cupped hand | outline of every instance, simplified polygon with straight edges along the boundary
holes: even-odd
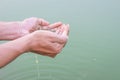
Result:
[[[61,25],[59,29],[55,29],[57,30],[54,32],[52,32],[48,30],[39,30],[34,32],[30,34],[30,38],[31,42],[29,47],[29,51],[37,53],[45,56],[54,57],[59,53],[60,53],[62,49],[65,45],[67,41],[68,37],[69,29],[69,25]]]
[[[31,18],[26,19],[21,22],[20,23],[20,30],[22,31],[23,35],[25,35],[33,32],[37,30],[44,30],[53,29],[58,27],[62,25],[62,23],[61,22],[57,22],[53,24],[49,24],[49,22],[45,20],[40,18],[33,17]]]

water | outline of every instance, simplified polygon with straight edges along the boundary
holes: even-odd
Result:
[[[35,61],[37,68],[36,67],[37,71],[37,80],[41,79],[40,78],[39,66],[39,62],[38,57],[39,56],[35,55]]]
[[[14,61],[1,70],[0,68],[0,80],[120,80],[120,76],[119,78],[120,72],[120,57],[119,59],[120,53],[120,26],[120,1],[118,0],[69,0],[71,1],[65,0],[18,0],[1,0],[0,3],[0,20],[3,21],[9,21],[22,20],[26,18],[34,16],[43,18],[53,23],[57,21],[61,21],[65,23],[69,23],[70,25],[70,34],[68,43],[61,53],[54,58],[54,59],[47,57],[30,53],[23,54]],[[5,42],[0,42],[3,43]]]

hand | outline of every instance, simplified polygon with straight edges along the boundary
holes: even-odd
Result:
[[[30,39],[28,40],[31,40],[29,47],[29,51],[37,53],[43,55],[51,57],[55,57],[59,52],[60,54],[60,52],[66,43],[68,38],[69,26],[70,25],[62,25],[61,28],[57,29],[56,32],[54,32],[43,30],[39,30],[34,32],[30,34]]]
[[[49,24],[50,23],[44,20],[45,19],[41,19],[33,17],[31,18],[26,19],[21,22],[20,21],[20,25],[19,29],[20,29],[25,32],[22,33],[27,33],[28,34],[37,30],[41,27],[44,26],[48,26]]]
[[[48,29],[46,30],[56,28],[62,25],[62,23],[61,22],[57,22],[53,24],[49,25],[49,22],[44,20],[45,19],[41,19],[33,17],[31,18],[25,19],[24,21],[20,22],[20,26],[21,32],[22,30],[24,35],[25,35],[33,32],[37,30],[45,30]]]

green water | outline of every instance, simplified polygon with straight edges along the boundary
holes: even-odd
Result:
[[[0,0],[0,21],[11,21],[22,20],[33,16],[43,18],[53,23],[57,21],[61,21],[65,23],[69,23],[70,25],[70,32],[69,41],[68,43],[61,53],[54,59],[47,57],[30,53],[23,54],[14,61],[2,69],[0,69],[0,80],[120,80],[120,1],[118,0]],[[37,56],[38,62],[36,62],[36,57],[34,56]]]

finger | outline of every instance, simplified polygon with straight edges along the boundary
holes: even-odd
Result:
[[[54,54],[54,52],[51,54],[46,55],[53,58],[62,51],[63,45],[64,44],[53,43],[55,48],[57,49],[57,53],[56,50]],[[54,51],[54,50],[53,49],[53,51]]]
[[[68,36],[69,32],[69,24],[65,25],[63,25],[64,29],[64,30],[62,34],[66,36]]]
[[[43,28],[43,27],[39,25],[38,24],[36,28],[38,28],[35,30],[42,30]]]
[[[66,43],[67,39],[67,37],[65,36],[63,36],[56,34],[56,36],[53,36],[51,40],[51,42],[56,43],[62,44]]]
[[[63,38],[65,38],[66,41],[63,45],[64,48],[66,44],[68,39],[68,35],[69,31],[68,32],[69,28],[68,26],[70,25],[63,25],[65,26],[62,28]],[[65,27],[67,26],[67,28]]]
[[[62,22],[58,22],[50,25],[49,26],[51,29],[56,28],[62,25]]]
[[[50,29],[50,31],[54,32],[58,31],[55,29]]]
[[[63,25],[64,27],[64,24],[62,25],[61,26],[57,28],[56,34],[61,35],[63,33],[64,29]]]
[[[47,56],[53,58],[58,54],[45,54],[42,56]]]
[[[42,26],[48,26],[49,24],[49,22],[43,19],[38,19],[38,24]]]
[[[58,31],[55,29],[51,29],[47,26],[41,26],[40,25],[39,30],[45,30],[53,32],[54,32]]]
[[[57,29],[56,32],[56,34],[59,34],[59,29]]]
[[[47,27],[49,26],[41,26],[41,30],[51,30]]]
[[[61,27],[57,27],[59,28],[56,28],[56,34],[58,34],[59,36],[60,30]]]
[[[58,55],[56,54],[48,54],[50,55],[46,55],[52,58],[54,58]]]
[[[69,24],[65,25],[67,26],[67,35],[69,35],[70,28]]]
[[[58,34],[62,35],[62,32],[63,34],[65,24],[63,24],[60,30],[60,33]]]

